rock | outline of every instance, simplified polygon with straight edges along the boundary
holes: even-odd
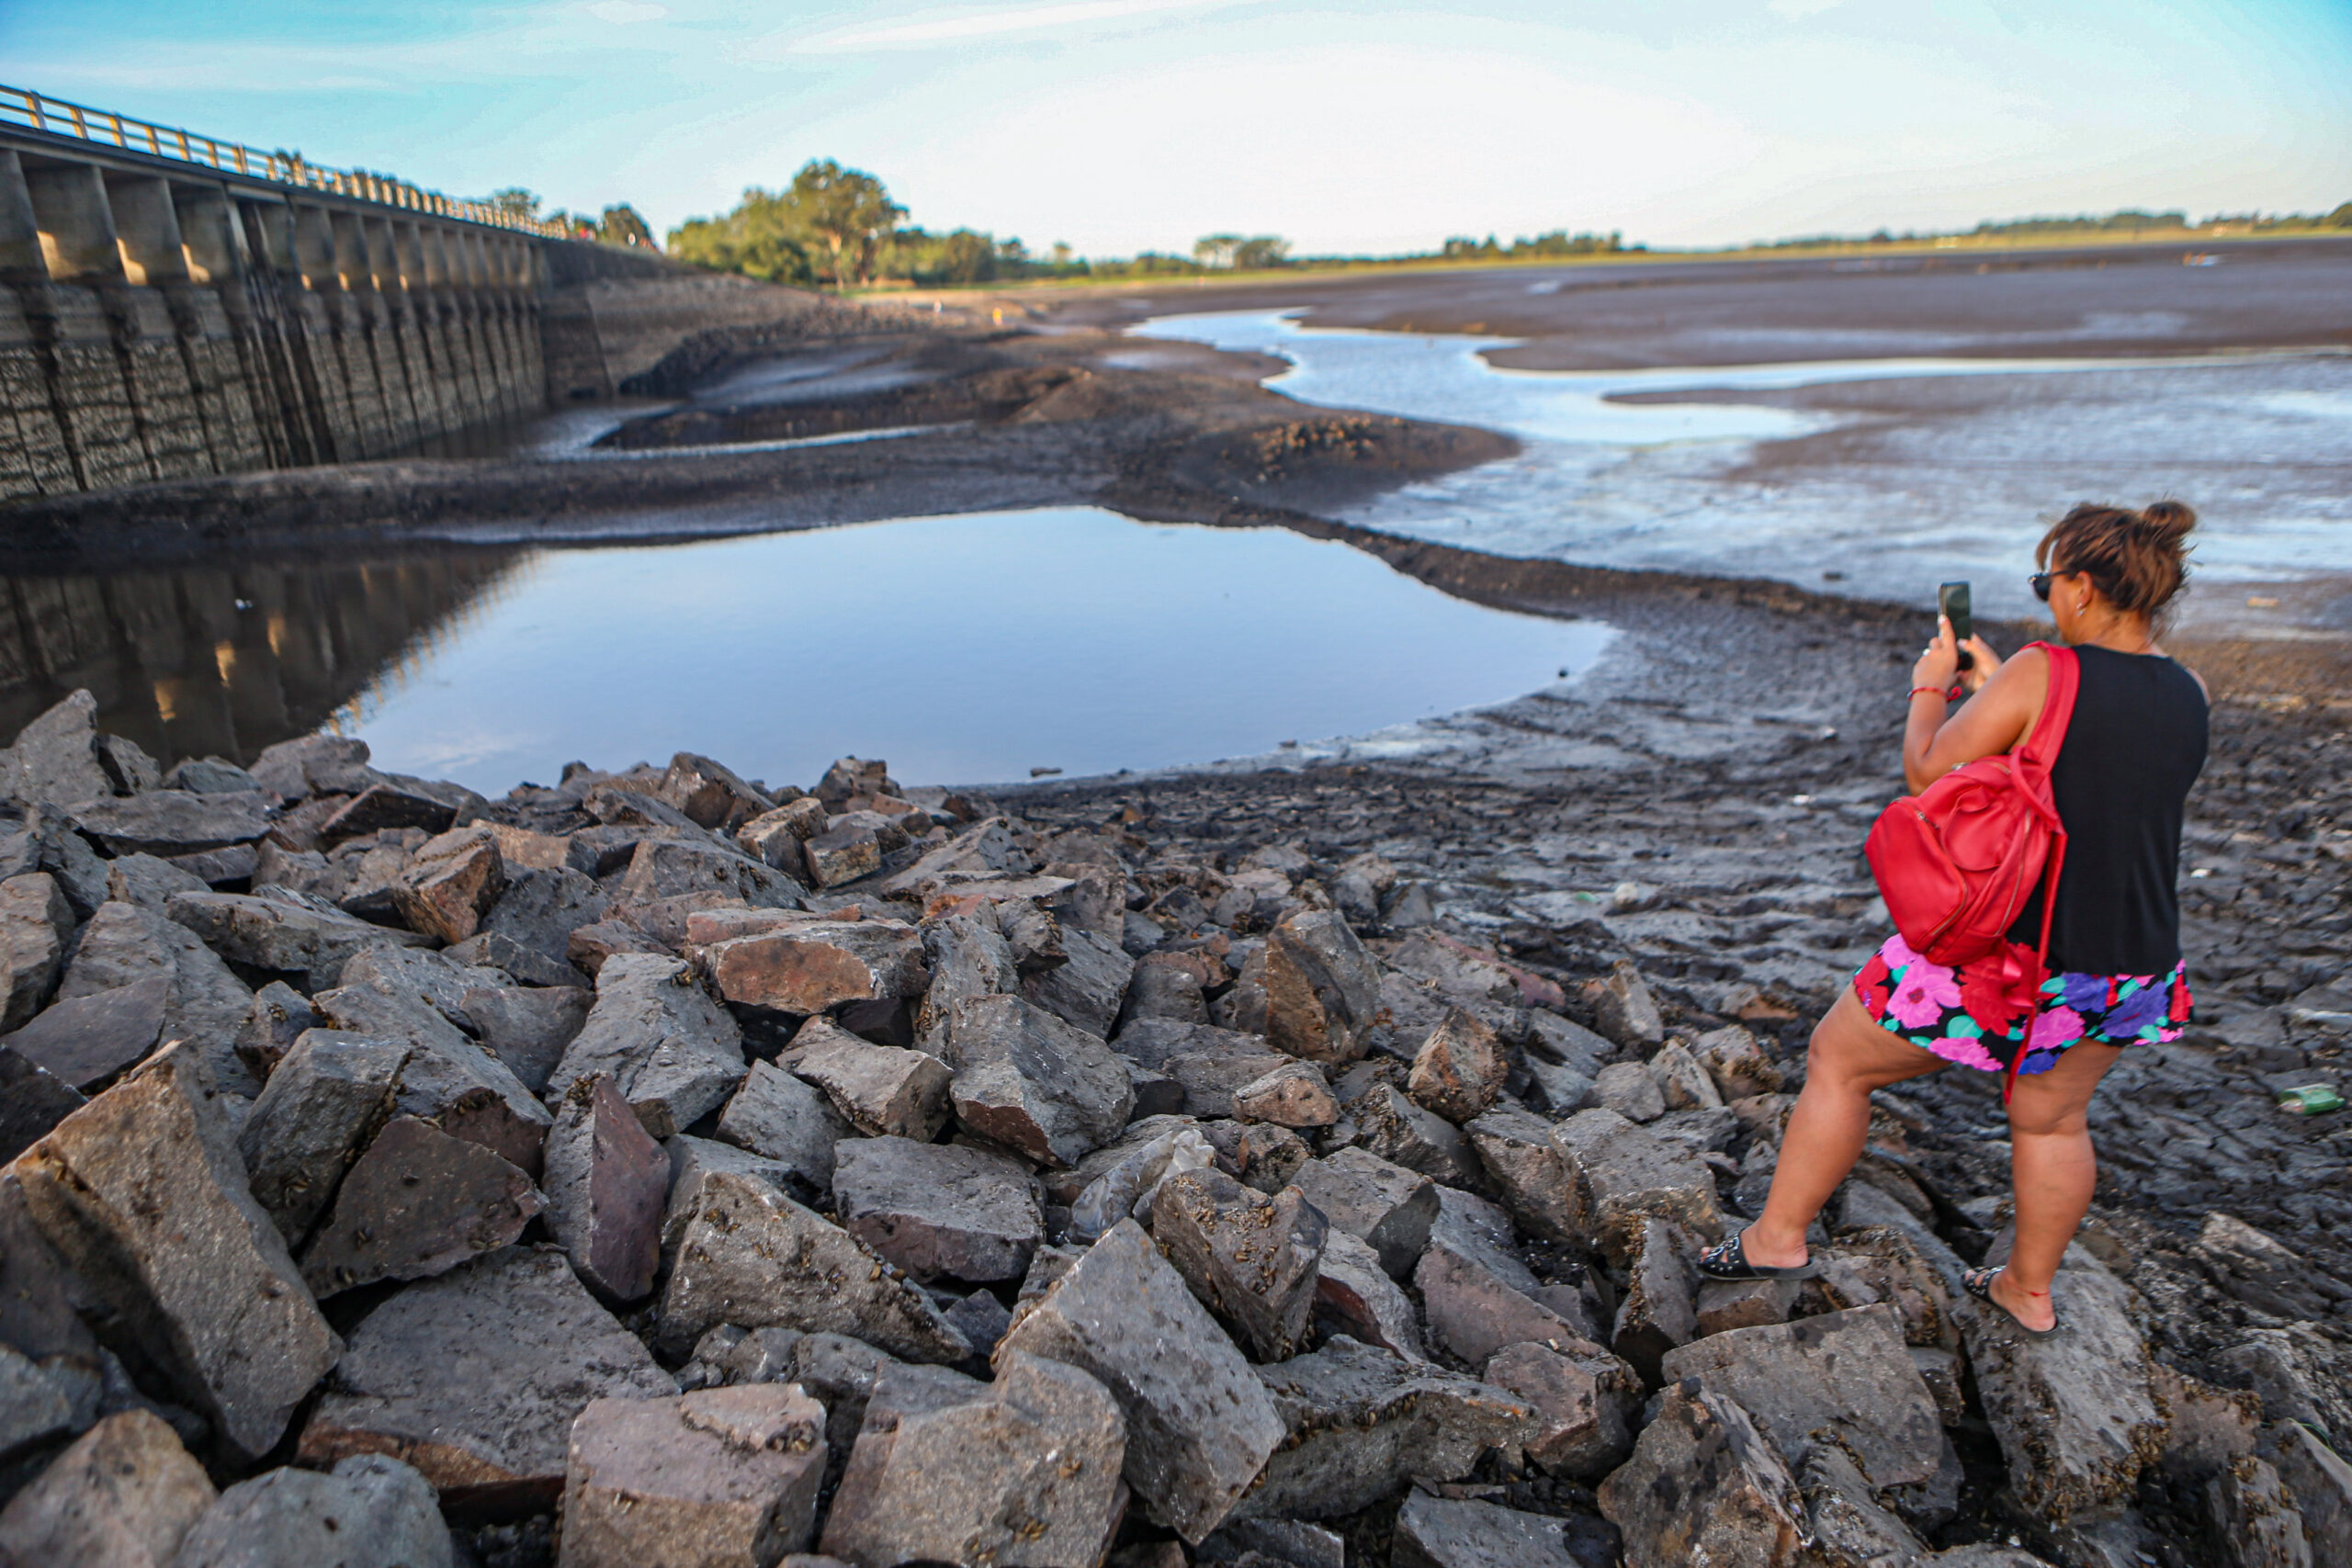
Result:
[[[808,863],[802,847],[806,840],[822,831],[827,814],[822,803],[812,796],[805,796],[747,819],[733,830],[738,846],[767,865],[797,879],[808,876]]]
[[[749,1328],[773,1325],[854,1336],[906,1359],[947,1364],[961,1362],[969,1351],[927,1296],[852,1235],[763,1183],[716,1170],[703,1177],[696,1210],[684,1230],[660,1312],[662,1341],[682,1352],[707,1329],[724,1322]]]
[[[1170,1081],[1178,1086],[1182,1113],[1200,1119],[1227,1119],[1236,1115],[1235,1094],[1297,1061],[1279,1053],[1235,1045],[1233,1042],[1255,1042],[1259,1037],[1235,1034],[1215,1028],[1196,1028],[1192,1032],[1209,1048],[1164,1055],[1153,1067],[1134,1066],[1148,1082]],[[1119,1043],[1123,1049],[1128,1043],[1125,1036]]]
[[[697,986],[692,969],[678,960],[648,954],[616,954],[598,972],[596,1002],[548,1080],[548,1095],[560,1098],[588,1076],[607,1073],[651,1134],[669,1137],[722,1104],[747,1072],[740,1025]]]
[[[133,853],[104,863],[107,899],[134,903],[156,915],[165,914],[169,897],[178,892],[205,891],[208,885],[200,878],[159,857]]]
[[[1439,1498],[1417,1492],[1408,1495],[1396,1518],[1390,1560],[1394,1568],[1605,1568],[1618,1561],[1614,1531],[1589,1518],[1536,1515],[1481,1501]]]
[[[4,1045],[0,1045],[0,1162],[11,1160],[85,1103],[85,1096]]]
[[[476,1026],[481,1041],[527,1090],[542,1093],[564,1051],[583,1026],[593,1008],[596,994],[584,987],[469,987],[460,994],[460,1007]]]
[[[1127,1418],[1125,1475],[1153,1517],[1195,1543],[1223,1520],[1283,1437],[1283,1427],[1265,1389],[1177,1273],[1133,1221],[1123,1221],[1098,1242],[1039,1300],[1026,1306],[996,1349],[998,1365],[1023,1353],[1069,1363],[1091,1374],[1108,1389]]]
[[[401,1071],[411,1053],[407,1046],[313,1031],[300,1038],[270,1077],[237,1134],[253,1198],[269,1216],[288,1247],[300,1247],[328,1205],[353,1162],[391,1115]]]
[[[489,909],[471,942],[500,957],[516,977],[536,985],[577,986],[580,975],[570,955],[572,933],[605,919],[612,900],[590,877],[567,866],[518,870],[508,861],[506,887]],[[518,964],[517,954],[528,954],[527,960]]]
[[[794,1074],[823,1089],[840,1113],[867,1136],[899,1136],[928,1144],[947,1122],[952,1075],[944,1063],[921,1051],[869,1043],[822,1020],[812,1019],[794,1036]]]
[[[1574,1230],[1616,1261],[1630,1257],[1643,1218],[1662,1217],[1706,1242],[1721,1238],[1723,1226],[1710,1168],[1681,1147],[1663,1142],[1612,1111],[1599,1109],[1583,1111],[1555,1126],[1551,1137],[1583,1218]]]
[[[1296,1132],[1272,1123],[1243,1123],[1237,1136],[1234,1157],[1242,1168],[1245,1184],[1270,1194],[1290,1184],[1299,1168],[1314,1156],[1311,1148]]]
[[[673,1264],[677,1248],[700,1205],[703,1183],[712,1173],[722,1172],[761,1183],[800,1202],[821,1202],[823,1191],[809,1185],[786,1166],[729,1144],[681,1134],[665,1141],[671,1173],[661,1233],[662,1268],[666,1270]]]
[[[354,1454],[385,1453],[414,1467],[436,1488],[446,1507],[530,1511],[552,1506],[563,1484],[568,1431],[580,1411],[597,1397],[652,1399],[676,1394],[676,1382],[587,1293],[558,1250],[509,1247],[392,1295],[356,1326],[345,1355],[301,1434],[297,1460],[311,1466],[331,1465]]]
[[[1535,1283],[1522,1267],[1511,1270],[1487,1251],[1462,1239],[1432,1238],[1415,1272],[1414,1283],[1420,1294],[1430,1340],[1467,1362],[1478,1365],[1503,1347],[1526,1342],[1543,1343],[1562,1350],[1598,1351],[1587,1340],[1582,1325],[1562,1315],[1517,1287]]]
[[[1799,1468],[1800,1482],[1817,1552],[1833,1568],[1871,1568],[1883,1563],[1916,1564],[1928,1556],[1928,1549],[1901,1517],[1880,1505],[1871,1483],[1842,1448],[1826,1444],[1814,1448]]]
[[[31,1568],[169,1568],[182,1541],[216,1499],[213,1486],[169,1426],[141,1408],[107,1416],[85,1433],[0,1510],[0,1557]]]
[[[1710,1393],[1737,1401],[1772,1438],[1781,1452],[1801,1461],[1823,1428],[1831,1429],[1878,1488],[1923,1485],[1934,1478],[1942,1465],[1947,1445],[1936,1407],[1902,1341],[1899,1324],[1890,1307],[1879,1305],[1714,1335],[1669,1350],[1661,1359],[1661,1376],[1668,1381],[1698,1380]]]
[[[410,1115],[393,1118],[353,1165],[336,1192],[333,1208],[302,1257],[304,1280],[322,1297],[384,1279],[413,1280],[436,1275],[483,1253],[510,1245],[546,1204],[527,1174],[477,1143],[450,1135]]]
[[[2130,1501],[2142,1469],[2160,1457],[2165,1423],[2152,1396],[2145,1348],[2129,1315],[2125,1285],[2071,1248],[2052,1289],[2066,1329],[2046,1340],[2031,1341],[2016,1332],[2008,1314],[1965,1298],[1954,1304],[1985,1415],[2009,1464],[2011,1490],[2024,1507],[2047,1519]]]
[[[1065,925],[1062,939],[1068,958],[1064,964],[1024,977],[1021,991],[1030,1001],[1081,1030],[1100,1037],[1109,1035],[1116,1022],[1133,968],[1133,961],[1114,941],[1084,929]]]
[[[261,790],[261,785],[255,776],[245,769],[217,756],[209,756],[202,759],[184,759],[175,764],[162,778],[162,787],[196,793],[236,793]]]
[[[567,958],[575,967],[593,977],[600,973],[604,962],[620,953],[640,953],[673,956],[673,953],[628,919],[608,918],[574,929],[566,942]]]
[[[1091,1568],[1100,1562],[1119,1523],[1123,1503],[1120,1474],[1127,1446],[1127,1424],[1117,1403],[1101,1382],[1076,1366],[1011,1351],[999,1360],[997,1381],[965,1400],[927,1408],[894,1408],[895,1369],[883,1374],[832,1504],[822,1543],[827,1553],[867,1568],[926,1562],[986,1562],[1051,1568]]]
[[[1509,1064],[1492,1029],[1459,1008],[1450,1010],[1444,1021],[1428,1036],[1416,1056],[1407,1087],[1413,1100],[1453,1123],[1466,1123],[1491,1110],[1508,1077]]]
[[[1271,1200],[1214,1169],[1174,1174],[1158,1184],[1151,1209],[1153,1239],[1202,1303],[1234,1330],[1257,1360],[1283,1360],[1303,1344],[1316,1299],[1319,1265],[1329,1228],[1328,1221],[1292,1186]]]
[[[1125,1129],[1133,1105],[1133,1090],[1125,1065],[1105,1043],[1015,997],[987,997],[958,1004],[951,1032],[955,1075],[951,1092],[957,1120],[976,1134],[1043,1164],[1068,1167]]]
[[[107,1380],[83,1358],[57,1353],[38,1360],[11,1343],[0,1339],[0,1459],[13,1460],[40,1447],[73,1438],[88,1429],[97,1418]]]
[[[764,1564],[810,1544],[825,1464],[826,1411],[797,1385],[769,1383],[693,1391],[676,1398],[594,1400],[581,1412],[571,1431],[562,1508],[561,1568],[698,1568],[704,1564]]]
[[[1329,1126],[1339,1119],[1339,1108],[1321,1072],[1310,1064],[1291,1060],[1233,1092],[1232,1106],[1234,1116],[1246,1121],[1267,1122],[1293,1129]]]
[[[164,1026],[171,987],[170,978],[159,976],[128,986],[58,1001],[0,1043],[62,1081],[86,1092],[142,1058],[153,1048]]]
[[[1648,1122],[1664,1114],[1667,1105],[1657,1078],[1641,1063],[1617,1063],[1602,1067],[1593,1082],[1591,1096],[1596,1104],[1636,1122]]]
[[[12,1165],[34,1223],[108,1314],[116,1316],[144,1355],[243,1453],[257,1455],[272,1448],[296,1404],[335,1360],[337,1346],[268,1216],[252,1198],[232,1128],[200,1057],[187,1044],[175,1043],[62,1122]]]
[[[1611,1341],[1612,1348],[1653,1385],[1660,1382],[1659,1363],[1662,1356],[1699,1336],[1688,1244],[1666,1222],[1651,1218],[1641,1224],[1638,1246],[1628,1264],[1629,1282],[1620,1303]]]
[[[2315,1561],[2305,1533],[2304,1522],[2275,1469],[2260,1458],[2237,1459],[2225,1472],[2205,1483],[2213,1560],[2228,1568],[2311,1568]]]
[[[1741,1328],[1762,1326],[1786,1322],[1798,1293],[1797,1282],[1781,1280],[1731,1281],[1708,1280],[1701,1281],[1694,1304],[1697,1331],[1702,1337]]]
[[[952,915],[926,922],[922,928],[923,948],[932,978],[915,1016],[916,1043],[924,1051],[942,1057],[948,1053],[955,1008],[958,1003],[986,996],[1016,993],[1022,985],[1015,960],[998,926],[993,912],[986,908],[967,915]]]
[[[886,852],[875,824],[852,818],[831,824],[804,842],[801,848],[812,884],[820,888],[837,887],[879,871]]]
[[[1590,1346],[1557,1348],[1545,1344],[1525,1343],[1504,1347],[1486,1359],[1482,1380],[1518,1397],[1534,1411],[1540,1425],[1526,1445],[1527,1459],[1545,1472],[1588,1482],[1596,1481],[1622,1463],[1631,1452],[1643,1394],[1642,1379],[1619,1358]]]
[[[354,983],[314,995],[314,1009],[341,1032],[408,1044],[413,1053],[402,1071],[396,1111],[434,1123],[445,1133],[481,1144],[528,1173],[537,1172],[549,1113],[501,1062],[453,1024],[427,993],[428,987],[453,997],[468,987],[466,971],[435,971],[437,955],[401,954],[420,961],[413,964],[378,964],[376,954],[364,954],[345,971]]]
[[[236,1052],[237,1036],[253,1007],[253,993],[198,935],[175,921],[130,903],[110,901],[99,907],[83,928],[57,995],[64,1002],[164,978],[169,983],[160,1039],[186,1039],[197,1043],[219,1086],[232,1092],[251,1092],[259,1083]]]
[[[1344,1103],[1344,1108],[1356,1125],[1362,1146],[1395,1165],[1420,1173],[1443,1185],[1465,1189],[1478,1184],[1483,1174],[1474,1150],[1463,1134],[1449,1122],[1420,1106],[1383,1079],[1372,1083]]]
[[[716,831],[733,831],[753,818],[775,809],[777,802],[721,764],[706,756],[681,751],[673,756],[656,793],[698,826]]]
[[[1498,1449],[1512,1461],[1542,1425],[1533,1409],[1502,1390],[1341,1337],[1279,1365],[1258,1371],[1279,1414],[1283,1440],[1236,1513],[1243,1517],[1330,1518],[1353,1512],[1394,1493],[1409,1477],[1446,1482],[1466,1477],[1487,1450]]]
[[[826,1094],[801,1078],[767,1062],[755,1062],[718,1120],[718,1137],[787,1166],[817,1190],[830,1190],[834,1179],[835,1144],[853,1135],[851,1125],[835,1109]]]
[[[697,833],[695,837],[648,838],[639,841],[615,890],[616,904],[625,908],[690,895],[713,894],[760,908],[789,908],[797,905],[805,889],[795,879]]]
[[[316,734],[277,743],[262,750],[250,771],[265,793],[286,801],[300,800],[313,795],[356,795],[381,777],[367,766],[371,752],[365,740],[331,735]]]
[[[235,1036],[235,1052],[255,1079],[266,1081],[304,1032],[321,1024],[306,996],[281,981],[271,981],[254,993],[253,1002]]]
[[[96,700],[86,689],[77,689],[21,728],[10,749],[0,754],[0,794],[23,804],[71,804],[113,794],[113,782],[97,756]]]
[[[1203,992],[1211,976],[1201,956],[1188,953],[1150,953],[1139,959],[1132,972],[1116,1025],[1121,1031],[1140,1019],[1160,1019],[1182,1023],[1207,1024],[1208,1017]]]
[[[1626,1568],[1682,1568],[1687,1563],[1737,1563],[1743,1568],[1793,1568],[1811,1533],[1803,1497],[1778,1450],[1737,1403],[1690,1382],[1668,1387],[1657,1417],[1643,1430],[1632,1459],[1598,1488],[1601,1513],[1622,1531]]]
[[[2290,1320],[2323,1318],[2328,1312],[2328,1300],[2312,1287],[2308,1260],[2275,1238],[2229,1214],[2217,1212],[2207,1214],[2194,1251],[2223,1290],[2261,1312]]]
[[[107,797],[85,800],[70,807],[68,816],[76,829],[97,842],[112,856],[143,852],[166,858],[254,841],[268,827],[263,797],[259,794],[200,795],[176,791],[155,791],[122,798]]]
[[[797,1015],[823,1012],[859,1001],[902,998],[921,994],[927,980],[921,933],[903,922],[882,919],[783,918],[748,912],[716,913],[689,920],[689,939],[701,944],[696,960],[715,988],[729,1002]]]
[[[2217,1375],[2230,1385],[2256,1393],[2270,1420],[2301,1420],[2335,1441],[2352,1432],[2352,1395],[2330,1371],[2328,1363],[2310,1351],[2297,1332],[2278,1328],[2245,1329],[2243,1341],[2216,1351],[2211,1359]]]
[[[115,793],[127,795],[162,788],[162,767],[143,749],[126,738],[102,734],[96,739],[95,753]]]
[[[342,1568],[451,1568],[457,1559],[432,1486],[412,1467],[383,1455],[368,1454],[343,1460],[330,1474],[288,1467],[273,1470],[228,1488],[184,1539],[172,1568],[276,1568],[294,1564],[335,1564]]]
[[[1609,976],[1586,983],[1583,992],[1584,1003],[1592,1010],[1598,1032],[1619,1045],[1646,1052],[1663,1043],[1664,1036],[1663,1021],[1657,1005],[1637,968],[1630,960],[1617,960]]]
[[[1196,1559],[1203,1563],[1247,1562],[1255,1568],[1269,1561],[1301,1568],[1345,1568],[1346,1544],[1344,1538],[1327,1528],[1299,1521],[1274,1519],[1234,1519],[1202,1542]]]
[[[1464,1130],[1490,1183],[1515,1221],[1529,1233],[1548,1241],[1579,1243],[1583,1213],[1551,1138],[1552,1122],[1523,1110],[1505,1108],[1488,1111],[1465,1125]]]
[[[1439,1210],[1437,1189],[1427,1178],[1403,1169],[1361,1149],[1344,1148],[1327,1158],[1308,1161],[1294,1178],[1306,1198],[1326,1215],[1332,1226],[1371,1245],[1390,1277],[1401,1279],[1412,1269],[1426,1243]]]
[[[1419,1316],[1411,1300],[1393,1282],[1382,1266],[1380,1255],[1367,1244],[1343,1231],[1329,1228],[1329,1223],[1313,1287],[1312,1311],[1317,1318],[1368,1344],[1378,1345],[1410,1359],[1424,1359]],[[1251,1189],[1272,1194],[1282,1194],[1287,1183]]]
[[[984,1361],[989,1357],[1012,1322],[1012,1314],[993,1292],[979,1289],[946,1309],[944,1317],[971,1345],[974,1357]]]
[[[2299,1423],[2283,1423],[2274,1430],[2275,1457],[2271,1461],[2291,1492],[2309,1540],[2313,1564],[2352,1563],[2352,1467]]]
[[[411,866],[392,887],[394,904],[407,926],[447,944],[471,939],[505,887],[505,869],[495,834],[480,826],[447,832],[419,848]]]
[[[1339,912],[1306,910],[1283,919],[1270,931],[1265,949],[1266,1033],[1278,1048],[1307,1060],[1341,1065],[1363,1057],[1378,1011],[1380,987],[1377,966]]]
[[[838,1146],[832,1187],[842,1227],[884,1258],[924,1282],[945,1278],[978,1283],[1021,1280],[1044,1235],[1043,1215],[1035,1180],[1020,1164],[1002,1156],[967,1147],[917,1143],[899,1136],[845,1140]]]
[[[1686,1045],[1679,1041],[1670,1041],[1650,1058],[1646,1068],[1658,1086],[1666,1111],[1712,1110],[1721,1108],[1724,1101],[1712,1077]]]
[[[392,829],[418,829],[430,835],[445,832],[480,816],[480,796],[474,796],[461,807],[462,798],[471,794],[449,786],[430,786],[422,781],[389,780],[368,784],[319,825],[320,840],[330,843]]]
[[[46,873],[35,872],[0,879],[0,1030],[13,1031],[22,1027],[49,1002],[57,984],[68,941],[76,921],[59,885]]]
[[[1724,1102],[1780,1091],[1785,1080],[1781,1066],[1770,1060],[1748,1030],[1734,1025],[1701,1035],[1689,1046],[1691,1054],[1711,1076]]]
[[[357,918],[255,896],[208,892],[175,894],[167,905],[170,919],[191,930],[220,957],[254,969],[302,976],[302,984],[312,992],[334,986],[345,963],[356,953],[374,947],[430,945],[430,937],[373,925]]]
[[[633,1302],[650,1293],[655,1281],[664,1207],[670,1184],[671,1161],[607,1076],[600,1073],[577,1081],[559,1104],[544,1153],[548,1225],[584,1283],[613,1302]]]

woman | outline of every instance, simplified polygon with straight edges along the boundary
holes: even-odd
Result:
[[[2057,1327],[2051,1281],[2094,1193],[2096,1165],[2086,1116],[2097,1083],[2125,1048],[2176,1039],[2191,1009],[2179,947],[2176,873],[2185,800],[2207,756],[2207,698],[2201,680],[2164,655],[2154,640],[2161,615],[2183,586],[2191,510],[2166,501],[2138,513],[2085,503],[2069,512],[2041,541],[2032,585],[2079,658],[2080,689],[2051,783],[2068,839],[2051,928],[2048,977],[2030,1021],[2008,984],[2022,965],[2030,971],[2042,920],[2039,890],[2008,931],[2009,953],[1950,969],[1927,963],[1897,934],[1878,950],[1812,1034],[1805,1083],[1787,1125],[1769,1199],[1759,1220],[1702,1257],[1702,1271],[1716,1279],[1802,1278],[1811,1273],[1805,1231],[1864,1147],[1871,1091],[1956,1064],[1993,1073],[2018,1068],[2009,1107],[2017,1235],[2006,1266],[1969,1271],[1965,1286],[2037,1336]],[[2049,656],[2031,648],[2004,664],[1979,637],[1967,643],[1974,667],[1962,674],[1948,620],[1914,667],[1903,758],[1907,786],[1915,795],[1949,770],[2019,745],[2039,718],[2049,682]],[[1946,694],[1958,674],[1973,694],[1948,715]]]

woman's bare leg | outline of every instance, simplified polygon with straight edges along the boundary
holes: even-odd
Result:
[[[1817,1026],[1810,1041],[1805,1081],[1781,1142],[1770,1195],[1762,1216],[1745,1232],[1743,1246],[1749,1263],[1769,1267],[1794,1267],[1807,1260],[1805,1233],[1818,1211],[1847,1175],[1866,1144],[1872,1090],[1941,1069],[1946,1062],[1877,1025],[1849,986]]]
[[[2007,1265],[1992,1284],[1995,1300],[2030,1328],[2045,1329],[2056,1321],[2050,1289],[2063,1256],[2092,1202],[2098,1166],[2087,1126],[2087,1109],[2098,1083],[2122,1051],[2084,1040],[2067,1048],[2049,1071],[2016,1078],[2009,1105],[2017,1235]]]

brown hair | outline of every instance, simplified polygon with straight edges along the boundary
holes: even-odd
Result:
[[[2036,551],[2036,565],[2053,570],[2088,575],[2105,596],[2120,611],[2154,616],[2182,590],[2188,576],[2186,537],[2197,524],[2195,511],[2180,502],[2164,499],[2138,512],[2088,502],[2078,503],[2046,532]]]

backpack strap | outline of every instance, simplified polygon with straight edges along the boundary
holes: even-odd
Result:
[[[2079,689],[2079,659],[2073,649],[2038,641],[2028,646],[2042,649],[2049,662],[2049,685],[2042,710],[2030,735],[2016,753],[2018,759],[2047,778],[2064,744]],[[2030,1044],[2031,1036],[2041,1013],[2041,991],[2048,977],[2048,952],[2057,889],[2065,856],[2067,837],[2062,826],[2053,829],[2041,889],[2041,919],[2034,964],[2031,971],[2025,1025],[2026,1036],[2003,1078],[2003,1101],[2008,1103],[2018,1069]]]

